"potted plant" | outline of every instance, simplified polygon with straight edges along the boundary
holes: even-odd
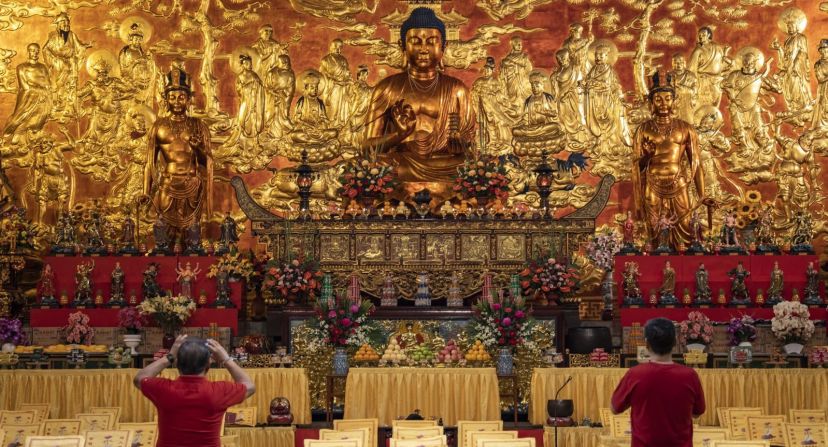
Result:
[[[517,346],[531,344],[529,340],[534,321],[523,297],[505,293],[500,293],[498,297],[491,297],[487,300],[482,298],[474,307],[474,318],[469,327],[470,339],[480,340],[483,345],[490,349],[498,349],[497,372],[501,375],[511,375],[513,368],[513,362],[512,349]]]
[[[810,320],[810,314],[807,306],[799,302],[789,301],[783,301],[773,306],[774,316],[771,321],[771,329],[775,336],[784,344],[783,348],[787,354],[801,354],[804,345],[814,335],[815,327],[814,322]]]
[[[525,296],[535,296],[539,305],[546,305],[550,299],[559,304],[561,299],[577,290],[579,278],[577,270],[568,266],[567,262],[562,262],[553,257],[531,261],[520,274],[520,283]]]
[[[283,298],[289,306],[295,305],[300,300],[312,301],[320,287],[320,278],[322,274],[318,269],[317,263],[309,258],[303,259],[295,259],[283,261],[275,260],[268,261],[265,271],[264,288],[269,288],[274,291],[274,295]]]
[[[509,195],[509,187],[510,181],[505,166],[497,158],[489,156],[484,156],[473,159],[466,160],[463,166],[459,167],[453,188],[463,199],[475,198],[479,206],[485,207],[489,200],[493,197],[505,202]]]
[[[88,345],[92,344],[95,332],[95,329],[89,325],[90,317],[81,311],[78,311],[70,314],[68,318],[68,324],[62,328],[65,340],[69,344],[83,344]]]
[[[119,320],[119,326],[125,330],[125,334],[123,336],[124,344],[130,348],[132,356],[139,354],[135,348],[140,344],[142,337],[141,332],[145,324],[144,317],[137,308],[133,306],[129,306],[121,309],[118,314]]]
[[[384,162],[366,159],[354,159],[346,165],[344,171],[339,180],[342,185],[338,191],[341,196],[350,200],[361,200],[364,207],[371,208],[375,201],[394,191],[397,184],[394,174],[394,167]]]
[[[370,334],[375,328],[368,318],[374,312],[375,308],[371,301],[358,298],[350,300],[341,296],[335,298],[321,299],[317,302],[314,308],[317,317],[316,322],[316,329],[325,344],[333,345],[335,349],[333,360],[333,373],[339,375],[346,375],[348,370],[348,362],[346,349],[350,347],[358,347],[369,343]]]
[[[713,326],[711,320],[705,315],[698,311],[693,311],[688,314],[688,319],[679,324],[680,337],[686,344],[688,351],[693,350],[703,350],[711,343],[713,334]]]
[[[586,252],[587,256],[596,267],[604,271],[604,278],[602,284],[602,293],[604,301],[604,309],[602,313],[602,320],[608,321],[612,319],[613,290],[614,286],[613,278],[614,256],[620,251],[622,241],[620,236],[615,230],[609,230],[595,235],[588,244],[586,248]]]
[[[727,331],[732,346],[737,346],[750,347],[752,341],[756,340],[757,334],[755,324],[755,320],[751,317],[747,315],[743,315],[740,317],[735,317],[730,320],[728,324]]]
[[[196,308],[195,302],[188,297],[182,295],[174,296],[168,295],[149,298],[141,302],[137,307],[141,315],[147,317],[151,317],[164,333],[162,344],[163,349],[170,349],[175,340],[175,334],[188,320]]]
[[[0,318],[0,344],[2,344],[2,352],[13,352],[17,345],[25,344],[26,340],[25,332],[23,332],[21,320],[14,318]]]

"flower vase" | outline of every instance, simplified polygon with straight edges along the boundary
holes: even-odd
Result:
[[[364,191],[360,194],[360,198],[363,208],[374,209],[374,204],[379,195],[375,192]]]
[[[548,306],[549,304],[548,298],[546,293],[545,293],[539,289],[535,291],[534,297],[534,301],[537,306]]]
[[[487,205],[491,197],[488,191],[486,190],[484,191],[479,191],[475,193],[475,196],[478,206],[485,208]]]
[[[136,347],[140,345],[142,337],[142,334],[123,334],[123,340],[125,345],[130,348],[132,357],[138,355],[138,350],[137,352]]]
[[[700,351],[704,352],[707,346],[705,344],[701,343],[688,343],[686,346],[688,352],[693,351]]]
[[[497,361],[496,366],[496,371],[498,375],[503,376],[507,376],[512,375],[514,367],[514,363],[512,353],[510,348],[506,347],[499,348]]]
[[[171,348],[175,342],[176,337],[175,336],[172,332],[166,332],[165,330],[165,333],[162,339],[162,348],[167,350],[171,349]]]
[[[296,306],[298,301],[298,296],[297,298],[296,294],[291,293],[286,296],[285,301],[286,301],[286,305],[291,307]]]
[[[801,355],[804,345],[799,343],[788,343],[783,346],[784,352],[788,355]]]
[[[604,304],[604,308],[601,315],[601,319],[604,321],[611,321],[613,318],[613,305],[614,301],[613,294],[614,285],[613,276],[613,272],[611,269],[606,271],[602,285],[602,292]]]
[[[349,367],[347,353],[345,348],[340,347],[336,347],[333,356],[333,374],[343,376],[347,375]]]

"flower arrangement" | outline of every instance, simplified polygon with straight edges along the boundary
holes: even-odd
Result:
[[[68,318],[68,324],[62,328],[66,342],[70,344],[84,344],[88,345],[92,344],[95,332],[94,328],[89,325],[90,317],[82,312],[78,311],[70,314]]]
[[[592,261],[595,266],[607,272],[612,271],[614,264],[614,256],[620,251],[622,240],[619,234],[613,230],[608,230],[595,235],[588,244],[586,248],[587,257]]]
[[[314,307],[317,318],[318,330],[323,336],[323,342],[338,347],[351,347],[355,348],[371,342],[369,333],[375,329],[368,319],[376,309],[370,301],[359,298],[353,301],[341,296],[339,297],[319,300]]]
[[[688,314],[688,319],[679,323],[679,330],[681,339],[688,343],[699,343],[707,345],[711,343],[713,334],[713,326],[711,320],[701,312],[693,311]]]
[[[145,325],[144,315],[134,306],[128,306],[130,307],[125,307],[119,310],[118,316],[119,320],[119,326],[125,329],[128,334],[138,334]]]
[[[747,315],[743,315],[737,318],[735,317],[730,320],[728,324],[727,331],[729,335],[731,345],[735,346],[743,342],[753,342],[757,337],[757,331],[755,325],[755,320],[751,317]]]
[[[508,198],[510,180],[507,176],[507,172],[503,164],[499,162],[497,158],[487,156],[479,158],[465,161],[464,165],[458,168],[458,172],[455,178],[455,184],[452,188],[466,199],[473,197],[488,196],[493,196],[499,199],[504,200]]]
[[[378,161],[371,161],[367,159],[355,160],[347,165],[339,180],[342,185],[339,190],[340,195],[346,198],[353,199],[361,197],[367,193],[371,195],[383,195],[393,192],[397,183],[394,176],[394,167],[386,163]]]
[[[534,322],[523,298],[519,296],[514,298],[511,294],[500,293],[498,297],[492,297],[487,300],[481,299],[474,307],[474,319],[470,324],[468,330],[471,339],[480,340],[487,348],[525,346],[532,343],[530,337]]]
[[[318,269],[317,263],[309,258],[302,260],[296,259],[285,261],[272,260],[268,261],[265,271],[265,276],[263,287],[274,289],[281,297],[286,298],[292,295],[310,298],[314,296],[320,287],[320,283],[319,278],[323,275]]]
[[[168,295],[149,298],[141,302],[137,307],[140,314],[146,317],[151,317],[160,328],[167,334],[172,334],[186,323],[196,308],[196,303],[191,299],[183,295],[174,296]]]
[[[0,318],[0,344],[4,344],[8,343],[16,345],[21,345],[26,343],[26,336],[22,328],[22,323],[20,319],[14,318]]]
[[[550,295],[558,299],[572,293],[577,290],[580,277],[576,269],[569,267],[567,263],[558,261],[555,257],[531,261],[520,274],[521,285],[524,295],[531,295],[535,293],[540,292],[547,296]]]
[[[815,327],[814,322],[810,320],[810,314],[807,306],[799,302],[787,301],[783,301],[773,306],[774,316],[771,321],[771,327],[772,331],[777,338],[784,343],[797,343],[804,344],[812,337],[815,331]]]
[[[225,272],[231,277],[249,280],[254,273],[254,267],[251,261],[236,251],[227,253],[221,256],[209,269],[206,276],[210,278],[214,278],[221,272]]]

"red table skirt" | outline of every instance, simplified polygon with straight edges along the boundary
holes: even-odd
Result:
[[[700,309],[696,308],[676,308],[672,309],[664,308],[640,308],[636,309],[622,308],[620,312],[622,326],[631,326],[635,323],[639,323],[643,326],[648,320],[658,317],[662,317],[679,322],[687,320],[688,313],[692,311],[700,311],[714,322],[726,323],[733,317],[737,317],[744,314],[749,315],[755,319],[766,320],[770,320],[773,316],[773,310],[770,308],[718,308]],[[811,320],[825,321],[828,316],[825,306],[821,306],[809,309]]]
[[[118,315],[119,309],[96,308],[92,309],[79,309],[63,308],[61,309],[31,309],[30,319],[32,327],[62,327],[66,325],[70,312],[81,311],[90,317],[90,326],[95,327],[119,327]],[[185,327],[209,327],[211,323],[216,323],[218,327],[229,327],[234,335],[238,332],[238,309],[222,309],[200,308],[193,313]]]

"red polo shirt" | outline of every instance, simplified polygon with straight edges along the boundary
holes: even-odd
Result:
[[[612,407],[617,411],[621,412],[631,407],[632,447],[692,447],[693,427],[692,417],[702,415],[705,410],[705,399],[698,375],[694,369],[678,364],[643,363],[628,370],[616,389],[612,397]]]
[[[220,431],[224,414],[229,407],[240,403],[246,398],[246,387],[242,384],[224,381],[212,382],[201,376],[185,376],[172,380],[161,378],[146,378],[141,381],[141,392],[156,406],[158,413],[158,436],[157,447],[220,447]]]

